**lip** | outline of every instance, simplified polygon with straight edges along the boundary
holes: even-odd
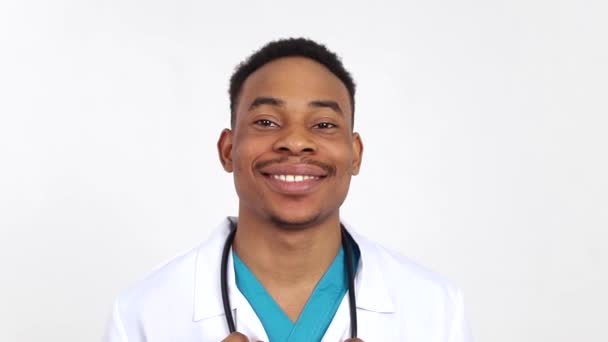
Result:
[[[262,175],[271,189],[276,192],[287,195],[304,195],[313,192],[317,187],[328,176],[327,172],[318,166],[307,164],[273,164],[273,165],[265,167],[259,170]],[[308,176],[307,179],[292,182],[287,180],[280,179],[279,175],[304,176]]]
[[[326,177],[328,174],[328,172],[322,168],[318,166],[310,164],[273,164],[268,166],[264,167],[259,170],[262,174],[267,175],[300,175],[305,176]]]

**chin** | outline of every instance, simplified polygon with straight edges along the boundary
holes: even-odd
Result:
[[[271,221],[278,227],[286,229],[293,230],[305,229],[309,227],[314,225],[322,220],[322,217],[321,213],[316,213],[312,214],[295,216],[293,215],[289,215],[271,214],[270,217]]]

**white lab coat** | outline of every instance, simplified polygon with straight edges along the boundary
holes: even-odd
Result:
[[[104,342],[189,342],[220,341],[229,335],[222,304],[219,278],[222,248],[231,227],[227,218],[208,241],[163,265],[117,298],[104,338]],[[355,281],[359,338],[367,342],[381,341],[420,342],[472,342],[465,319],[461,292],[442,278],[407,259],[389,251],[352,231],[350,227],[346,226],[362,252]],[[263,326],[250,305],[235,285],[233,262],[230,257],[228,264],[229,295],[237,330],[249,337],[251,341],[269,341]],[[349,302],[345,296],[322,341],[327,342],[345,341],[350,333]]]

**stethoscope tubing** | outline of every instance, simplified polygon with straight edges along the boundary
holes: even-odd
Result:
[[[236,227],[233,225],[230,233],[226,239],[223,249],[221,263],[221,273],[220,277],[222,301],[225,315],[229,330],[230,333],[236,332],[234,319],[232,313],[228,291],[227,276],[228,266],[227,268],[228,258],[235,235],[236,231]]]

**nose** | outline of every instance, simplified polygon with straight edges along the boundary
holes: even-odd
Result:
[[[302,128],[292,128],[285,131],[276,141],[273,147],[274,151],[282,154],[297,155],[314,153],[316,150],[316,145],[309,132]]]

